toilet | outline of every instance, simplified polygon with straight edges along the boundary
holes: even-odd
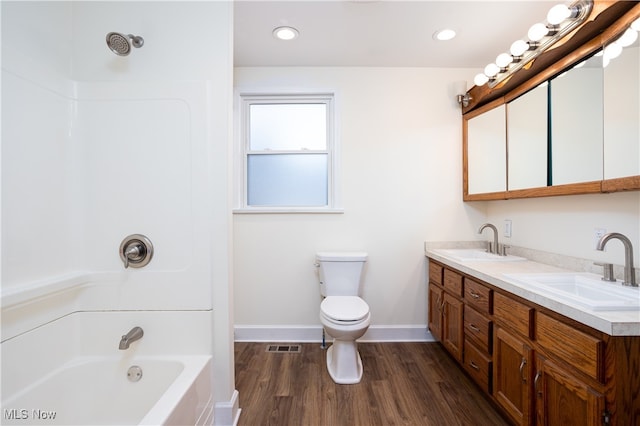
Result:
[[[352,384],[359,383],[362,377],[363,370],[362,361],[358,351],[356,340],[364,335],[370,324],[370,314],[368,304],[359,297],[361,293],[361,277],[367,257],[367,253],[359,252],[320,252],[316,254],[321,295],[325,297],[320,306],[320,320],[326,332],[334,339],[333,344],[327,351],[327,369],[334,382],[340,384]]]

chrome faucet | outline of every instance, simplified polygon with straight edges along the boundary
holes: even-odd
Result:
[[[625,256],[624,279],[623,285],[637,287],[638,285],[635,278],[635,273],[633,261],[633,249],[631,241],[627,237],[622,234],[613,232],[615,233],[608,233],[602,236],[598,242],[596,248],[598,250],[603,251],[605,246],[610,239],[619,239],[623,243],[625,250]]]
[[[142,338],[144,333],[141,327],[136,326],[130,330],[127,334],[122,336],[119,345],[119,350],[124,350],[128,349],[131,343]]]
[[[502,255],[500,252],[499,248],[498,237],[498,231],[496,227],[492,224],[488,223],[482,224],[478,231],[478,234],[482,234],[482,232],[485,228],[489,228],[493,230],[494,235],[494,239],[493,243],[489,242],[487,251],[494,254]]]

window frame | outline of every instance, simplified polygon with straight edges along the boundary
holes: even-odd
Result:
[[[237,172],[236,177],[235,206],[233,213],[343,213],[339,191],[339,147],[337,133],[336,95],[332,92],[323,91],[319,92],[302,93],[272,92],[265,93],[255,92],[239,92],[237,96],[237,121],[238,137],[235,146]],[[250,155],[277,155],[284,154],[303,155],[315,153],[327,153],[327,204],[322,206],[252,206],[248,204],[248,159]],[[260,104],[297,104],[322,103],[326,105],[326,134],[327,142],[325,150],[274,150],[267,153],[262,150],[254,151],[250,150],[250,120],[249,111],[251,105]]]

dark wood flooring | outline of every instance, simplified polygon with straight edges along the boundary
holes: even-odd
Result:
[[[236,388],[239,392],[241,412],[239,426],[277,425],[326,426],[404,425],[437,426],[454,425],[495,426],[508,424],[438,343],[360,343],[359,348],[364,368],[363,380],[357,385],[336,385],[326,370],[325,351],[317,344],[301,344],[301,353],[267,353],[267,343],[235,343]]]

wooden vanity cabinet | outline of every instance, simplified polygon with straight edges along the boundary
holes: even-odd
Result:
[[[496,323],[494,350],[494,387],[493,394],[496,401],[518,425],[533,425],[532,394],[533,349],[529,339],[533,335],[534,312],[532,308],[501,293],[495,292],[494,297],[494,319]]]
[[[491,388],[492,364],[491,352],[492,348],[492,321],[486,317],[490,314],[492,303],[492,290],[476,281],[472,280],[461,273],[431,260],[429,264],[428,317],[428,327],[435,339],[441,342],[445,348],[457,361],[463,365],[471,377],[489,394]]]
[[[442,324],[443,298],[444,290],[436,284],[430,282],[428,287],[429,291],[428,298],[428,327],[435,340],[442,341]]]
[[[437,263],[430,261],[429,266],[428,302],[428,327],[434,338],[438,341],[442,341],[442,325],[443,305],[444,301],[443,298],[444,290],[442,286],[443,274],[444,267]]]
[[[463,288],[464,314],[463,318],[464,326],[464,350],[463,355],[464,367],[469,374],[485,392],[491,393],[493,368],[492,350],[493,330],[493,323],[490,317],[493,306],[493,290],[465,275]]]
[[[526,339],[500,326],[496,326],[494,345],[494,355],[493,396],[496,402],[516,424],[525,426],[533,424],[531,383],[533,358],[533,351]]]
[[[496,403],[499,408],[517,425],[573,425],[580,426],[615,425],[619,426],[640,425],[640,336],[610,336],[521,298],[429,259],[429,327],[435,339],[439,340],[470,376]]]
[[[457,361],[462,362],[463,352],[463,341],[464,337],[463,328],[463,302],[445,291],[444,296],[442,323],[442,343]]]
[[[461,300],[463,276],[434,262],[429,262],[429,316],[428,321],[430,330],[435,339],[442,342],[445,347],[457,361],[462,362],[463,350],[463,304]]]
[[[556,363],[539,354],[535,354],[536,372],[533,385],[535,396],[534,404],[536,409],[536,425],[552,426],[556,425],[599,426],[604,424],[605,401],[604,396],[582,381],[577,379]]]

